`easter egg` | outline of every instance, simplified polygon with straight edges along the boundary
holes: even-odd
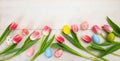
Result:
[[[112,32],[107,35],[107,40],[111,42],[114,41],[115,37],[115,36]]]
[[[52,56],[52,52],[51,48],[47,48],[45,52],[45,56],[48,58],[51,58]]]
[[[59,49],[55,51],[54,56],[57,58],[61,57],[63,53],[63,50]]]
[[[89,26],[88,22],[86,21],[84,21],[80,26],[82,30],[87,30]]]
[[[28,49],[27,54],[27,56],[32,56],[34,54],[34,50],[35,51],[33,46],[32,46]]]
[[[94,34],[92,37],[93,42],[96,44],[100,44],[100,39],[98,35]]]

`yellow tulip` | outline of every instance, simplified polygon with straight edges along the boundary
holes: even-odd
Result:
[[[70,32],[70,27],[68,25],[64,25],[63,30],[63,31],[65,34],[69,34]]]

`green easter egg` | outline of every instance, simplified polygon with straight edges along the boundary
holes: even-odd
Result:
[[[115,36],[112,32],[107,35],[107,40],[111,42],[113,42],[115,38]]]

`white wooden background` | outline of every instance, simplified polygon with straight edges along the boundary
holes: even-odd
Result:
[[[106,23],[105,17],[108,16],[112,19],[119,25],[120,25],[120,0],[0,0],[0,33],[1,35],[3,31],[6,27],[9,24],[13,21],[17,21],[19,24],[19,25],[18,29],[22,29],[23,27],[27,27],[33,30],[36,29],[42,29],[44,25],[50,25],[53,29],[53,34],[59,34],[61,30],[60,30],[64,24],[68,24],[70,25],[74,23],[80,25],[82,21],[88,21],[90,25],[89,29],[90,29],[92,25],[97,24],[100,26],[101,26]],[[49,59],[44,56],[44,54],[40,55],[36,60],[37,61],[87,61],[89,60],[72,55],[68,53],[64,52],[63,56],[60,58],[55,58],[53,55],[53,57]],[[32,58],[26,55],[26,50],[25,52],[18,56],[10,60],[13,61],[28,61]],[[119,57],[111,56],[113,55],[109,55],[105,57],[110,59],[110,61],[119,61],[120,59]],[[79,37],[84,34],[88,34],[92,35],[92,32],[89,30],[85,31],[81,31],[81,30],[77,33],[79,33]],[[67,41],[64,42],[76,50],[83,53],[85,55],[91,56],[84,52],[80,50],[79,50],[73,46]],[[10,35],[13,36],[18,33],[20,33],[20,30],[16,30],[15,32]],[[0,50],[3,50],[6,45],[5,43],[0,46]],[[38,43],[34,45],[37,52],[37,48],[39,48],[39,43],[41,42],[38,42]],[[19,47],[23,44],[24,40],[19,44],[18,48]],[[83,42],[81,42],[85,45],[89,45]]]

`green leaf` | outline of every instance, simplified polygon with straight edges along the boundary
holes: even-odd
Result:
[[[112,45],[112,43],[107,41],[104,42],[100,44],[97,45],[101,46],[107,46]]]
[[[71,33],[73,37],[73,38],[70,36],[66,34],[63,33],[65,32],[62,32],[63,36],[71,43],[76,47],[92,55],[96,57],[98,56],[93,53],[89,51],[87,51],[89,50],[83,47],[85,46],[81,46],[83,45],[79,42],[77,35],[73,32],[71,30]],[[103,58],[100,59],[108,61],[107,59]]]
[[[8,51],[12,50],[18,45],[16,44],[12,44],[12,45],[8,47],[3,51],[0,53],[0,55],[4,54]]]
[[[114,31],[113,32],[115,35],[120,37],[120,27],[113,22],[109,17],[107,17],[107,21]]]
[[[14,53],[20,50],[20,48],[17,48],[10,50],[3,54],[1,55],[5,55],[3,56],[8,55]]]
[[[3,42],[7,37],[10,33],[11,31],[9,28],[10,25],[9,25],[2,34],[0,38],[0,44],[4,43]]]
[[[55,37],[55,35],[53,35],[51,39],[46,43],[44,47],[41,51],[42,54],[49,46],[50,46],[53,41]]]
[[[50,46],[53,41],[55,37],[55,35],[53,35],[51,39],[48,41],[48,39],[50,35],[51,34],[47,35],[47,36],[44,40],[43,38],[43,43],[41,45],[39,49],[32,59],[30,60],[33,61],[38,57],[38,56],[44,52],[45,52],[46,49]]]
[[[102,57],[106,55],[110,54],[115,51],[119,49],[120,49],[120,44],[116,44],[114,45],[109,48],[108,47],[104,53],[103,51],[99,57]]]
[[[84,50],[84,47],[80,44],[77,43],[75,39],[74,39],[70,36],[66,34],[63,32],[62,31],[62,35],[71,43],[76,47],[81,49]]]
[[[16,56],[22,53],[26,50],[33,45],[39,40],[41,39],[39,38],[35,40],[30,40],[30,39],[28,40],[32,42],[27,43],[27,44],[22,46],[20,50],[19,50],[13,55],[6,59],[4,60],[8,60],[11,59]],[[28,41],[27,38],[26,41]]]
[[[91,46],[88,46],[95,50],[101,51],[105,51],[106,50],[102,47],[96,44],[92,43],[91,42]]]
[[[84,58],[91,60],[98,60],[96,58],[88,57],[86,56],[81,54],[68,46],[64,44],[54,43],[53,43],[51,47],[55,48],[59,48],[64,50],[74,55]]]

